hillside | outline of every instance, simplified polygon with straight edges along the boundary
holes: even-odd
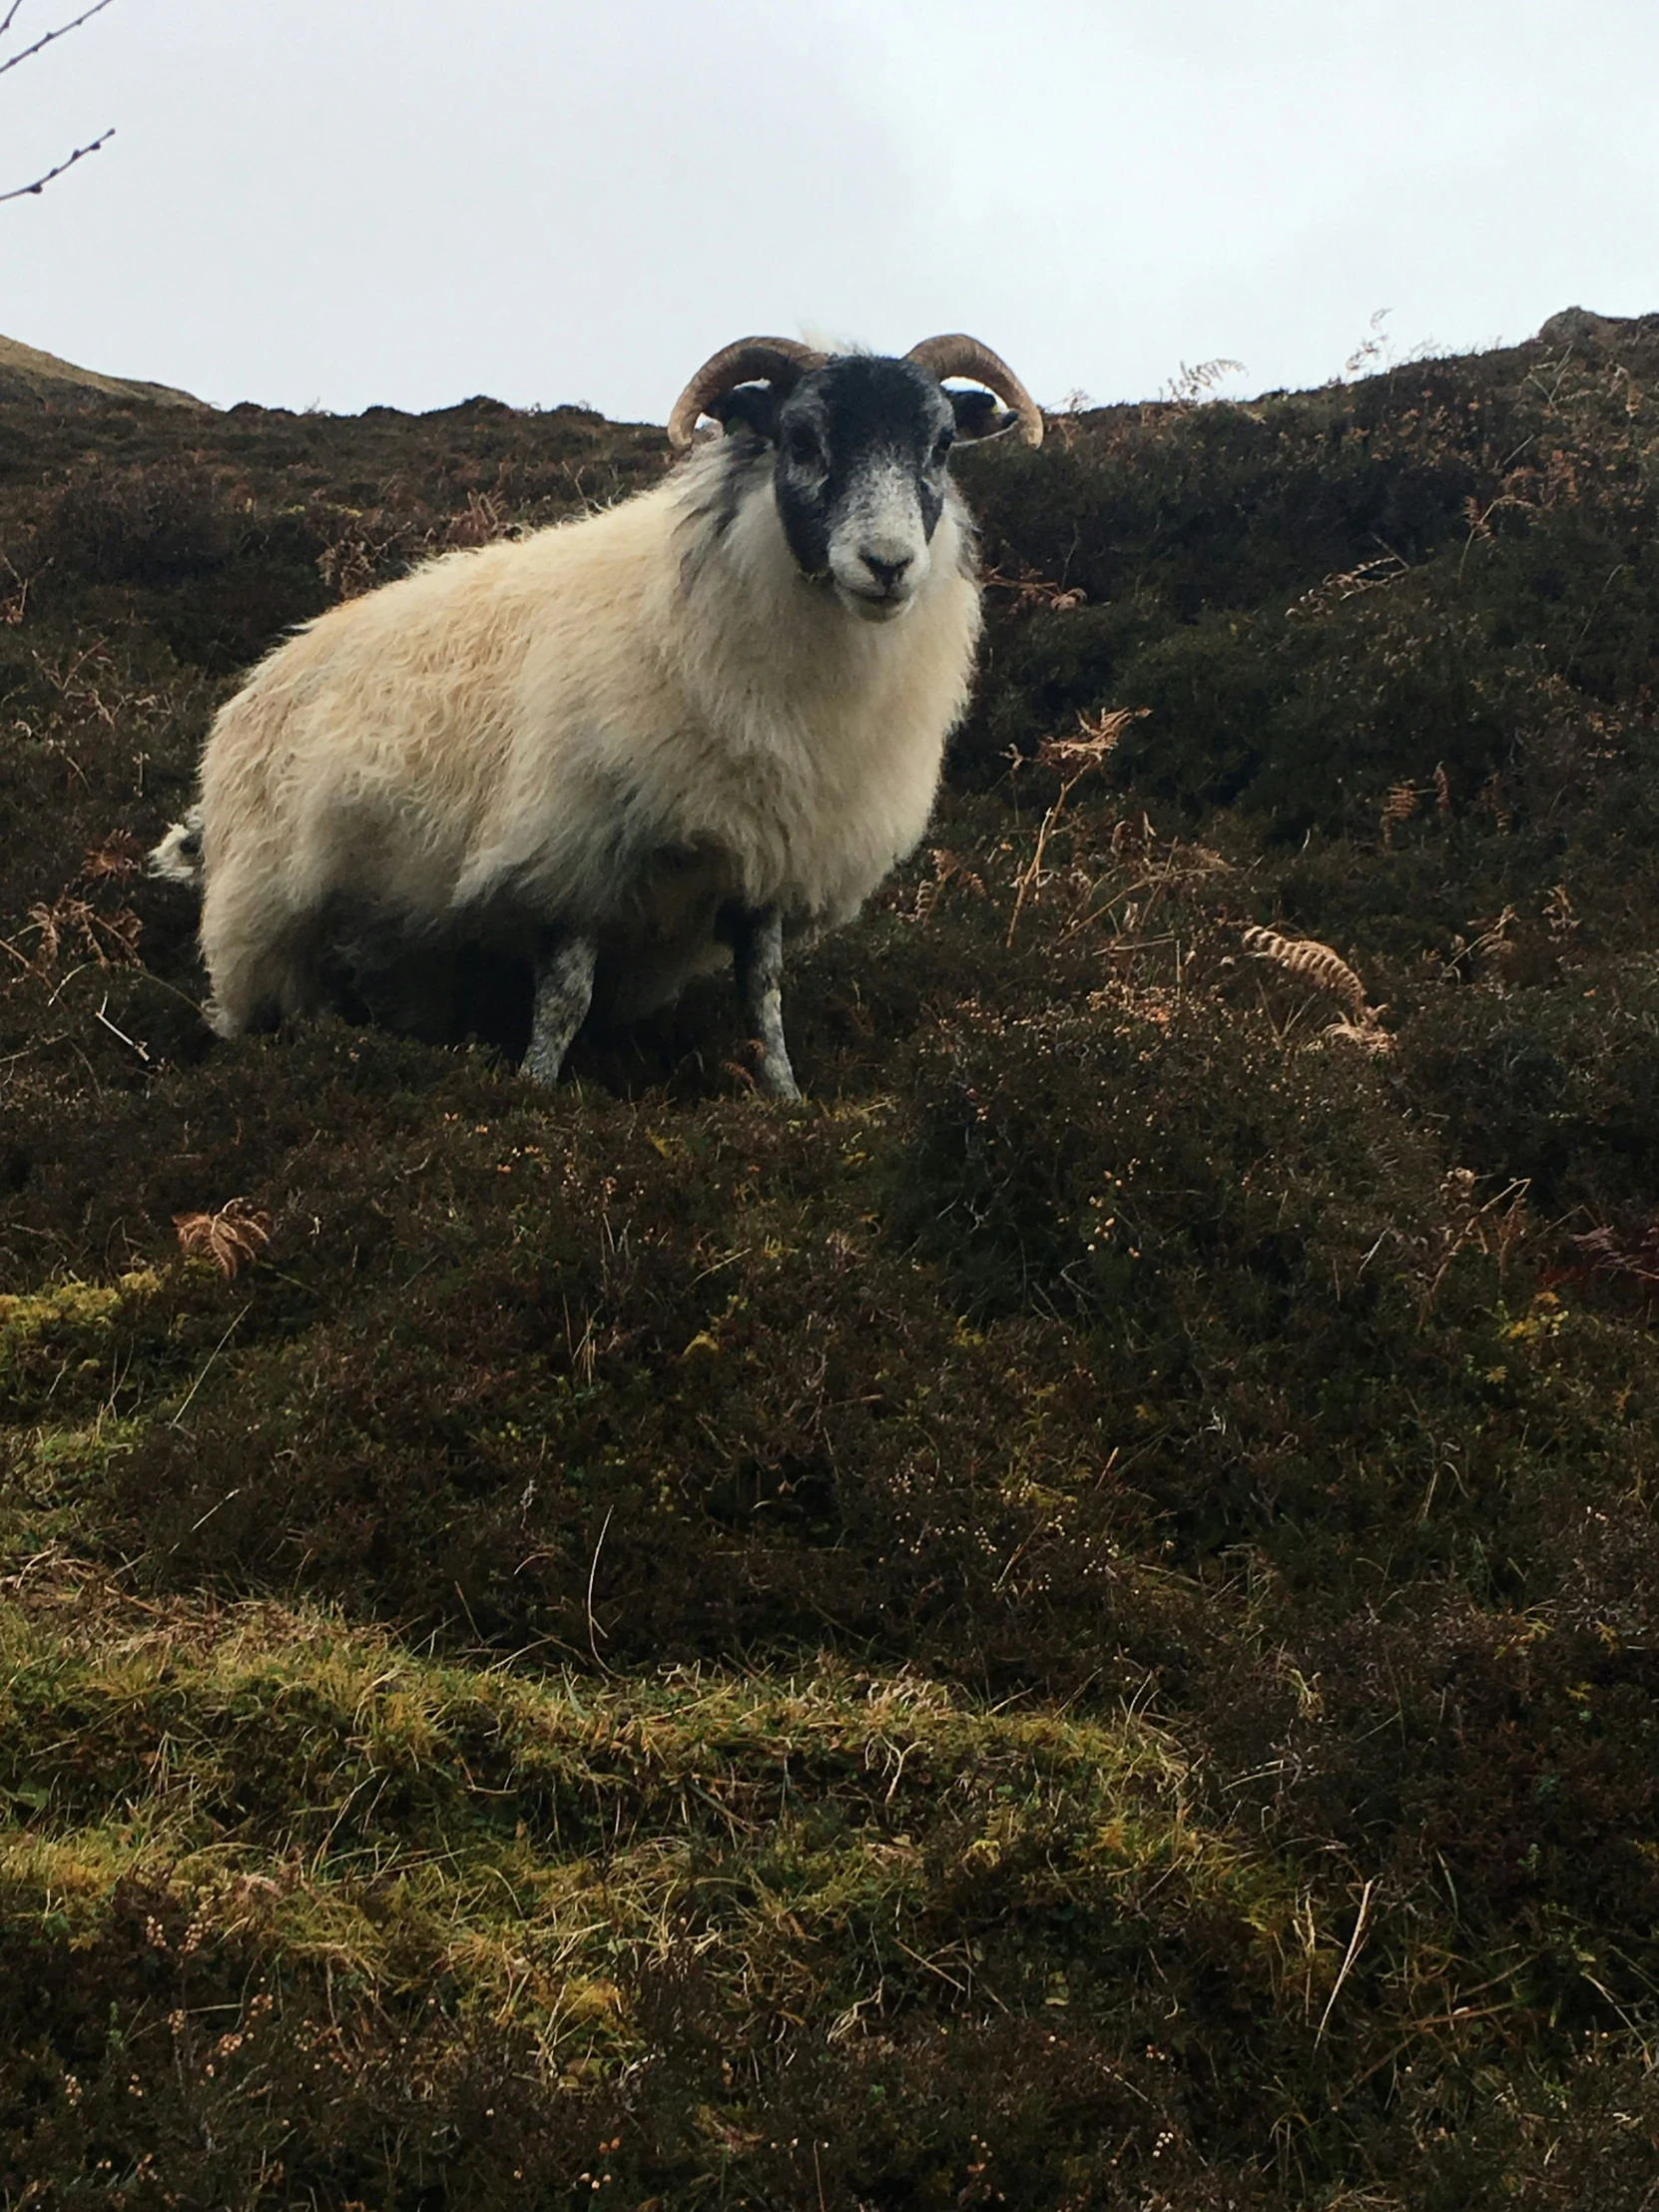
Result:
[[[0,400],[13,404],[33,400],[58,408],[113,398],[198,408],[206,406],[192,394],[161,384],[111,377],[8,338],[0,337]]]
[[[857,923],[797,963],[788,1008],[805,1108],[760,1104],[722,991],[623,1039],[581,1041],[569,1085],[537,1094],[488,1039],[448,1048],[339,1025],[220,1046],[202,1028],[189,899],[138,862],[185,801],[212,708],[281,629],[437,550],[554,518],[657,478],[660,431],[479,400],[423,417],[162,407],[129,393],[0,404],[0,2191],[18,2205],[447,2207],[1308,2208],[1639,2212],[1659,2163],[1659,323],[1581,319],[1521,347],[1254,401],[1104,408],[1054,420],[1046,446],[963,458],[993,577],[982,679],[928,845]]]

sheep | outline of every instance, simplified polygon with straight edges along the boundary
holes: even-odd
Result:
[[[151,854],[154,872],[200,883],[210,1022],[223,1036],[374,996],[374,978],[457,943],[528,958],[535,982],[526,1074],[551,1085],[589,1009],[621,1024],[670,1002],[693,974],[731,962],[760,1052],[758,1087],[781,1101],[800,1098],[782,1023],[783,940],[842,923],[922,836],[933,803],[944,746],[966,703],[981,617],[972,521],[947,469],[950,444],[1012,430],[1039,444],[1043,416],[1008,366],[976,340],[954,334],[925,340],[902,357],[825,353],[789,339],[746,337],[706,361],[675,404],[667,435],[682,463],[651,491],[527,536],[449,554],[314,620],[274,650],[215,719],[202,764],[199,801]]]

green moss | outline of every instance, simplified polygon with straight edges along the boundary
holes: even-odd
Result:
[[[156,1293],[161,1280],[153,1268],[130,1271],[108,1286],[63,1279],[34,1293],[0,1293],[0,1389],[14,1384],[28,1366],[38,1366],[42,1355],[57,1359],[62,1370],[72,1363],[82,1367],[99,1367],[99,1355],[120,1318],[137,1302]]]

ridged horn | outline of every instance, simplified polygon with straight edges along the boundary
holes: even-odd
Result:
[[[1042,412],[1020,381],[998,355],[972,337],[960,332],[928,337],[910,348],[906,358],[942,379],[953,376],[976,381],[990,388],[1013,410],[1022,442],[1034,447],[1041,444],[1044,430]]]
[[[767,379],[781,392],[790,389],[806,372],[823,365],[828,356],[799,341],[780,337],[748,336],[723,347],[696,372],[675,404],[668,423],[668,440],[677,452],[692,445],[698,420],[716,398],[744,383]]]

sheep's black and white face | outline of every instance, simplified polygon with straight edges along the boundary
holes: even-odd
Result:
[[[888,621],[906,612],[929,573],[932,539],[945,503],[949,449],[958,434],[977,436],[1007,420],[988,393],[946,391],[934,376],[908,360],[879,356],[838,356],[803,377],[780,403],[763,387],[745,386],[728,396],[721,412],[776,443],[775,490],[780,517],[793,555],[805,576],[829,579],[843,605],[872,622]]]
[[[943,506],[949,452],[955,433],[954,411],[936,379],[911,364],[894,359],[854,356],[837,359],[804,378],[778,411],[775,486],[781,519],[798,564],[809,575],[829,574],[842,603],[869,620],[888,621],[907,610],[929,571],[931,540]]]

